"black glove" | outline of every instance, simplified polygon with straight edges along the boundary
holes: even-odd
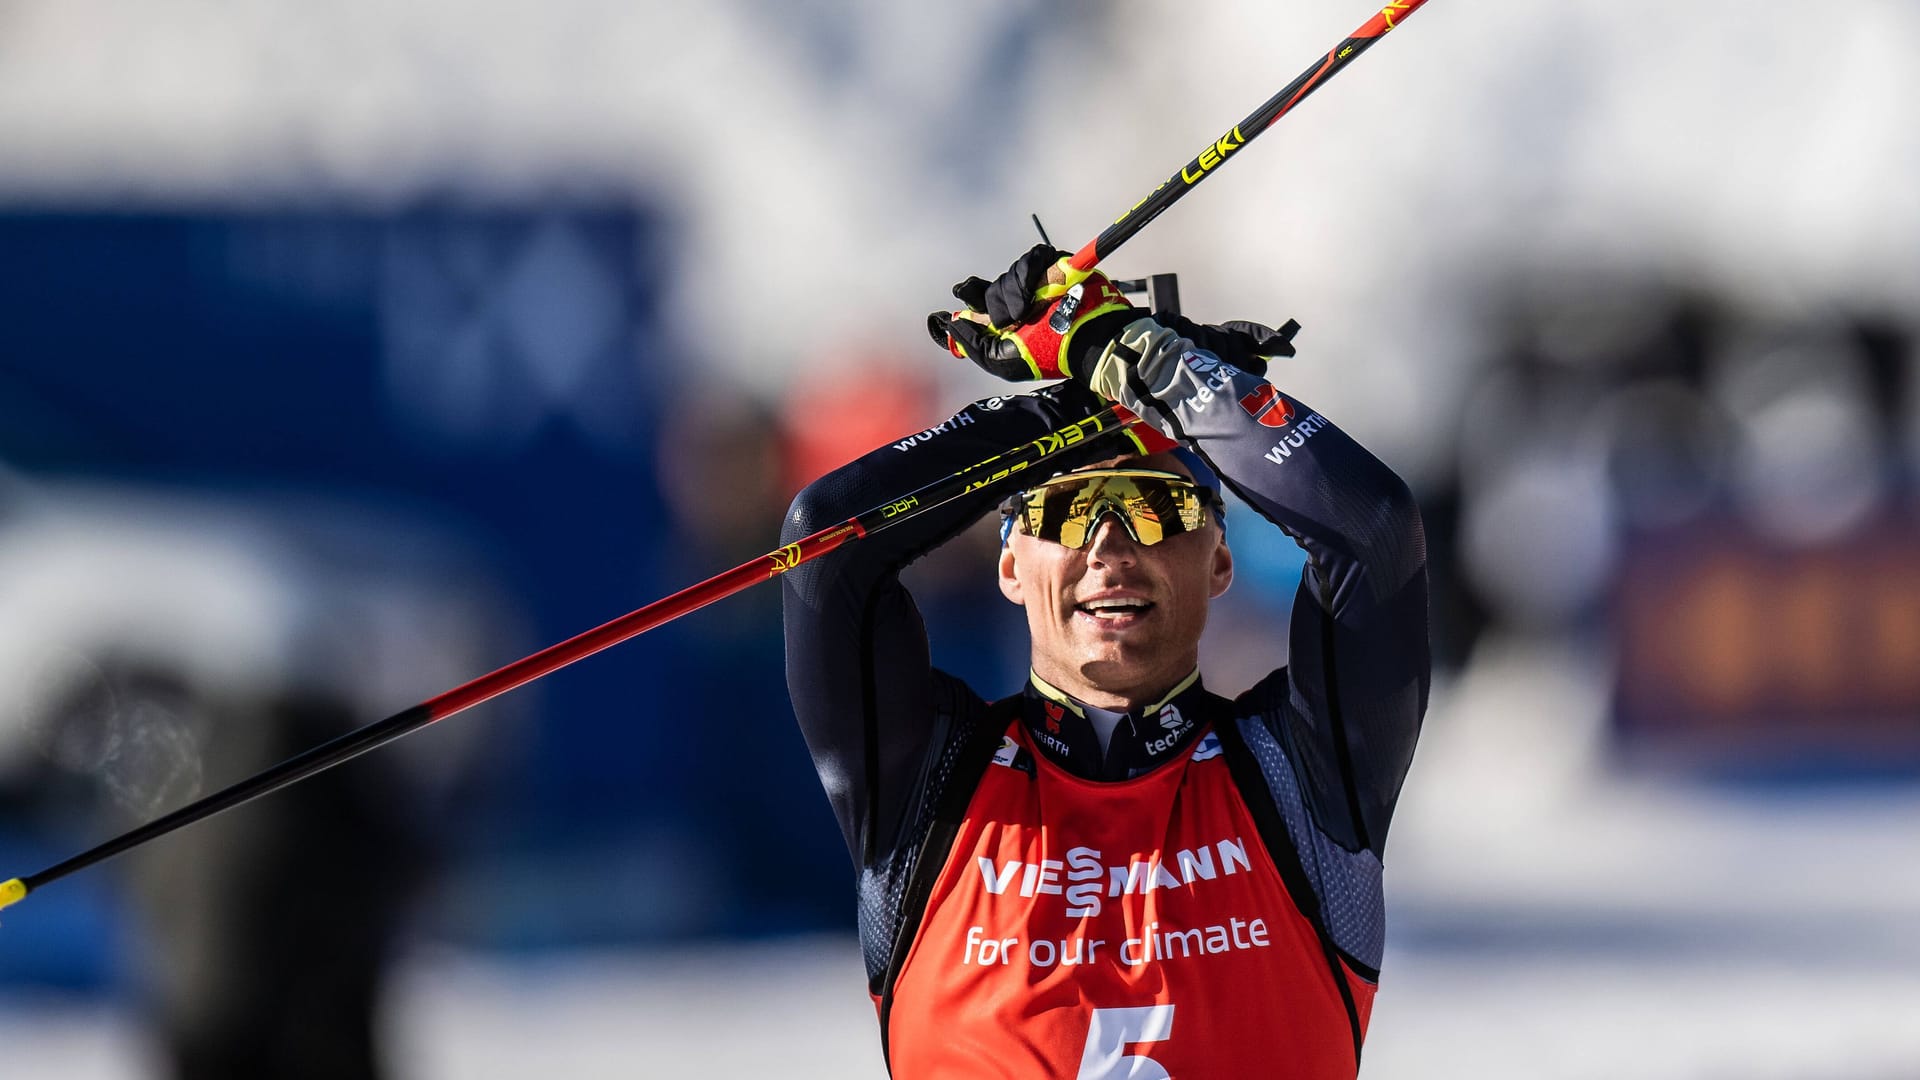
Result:
[[[953,287],[953,295],[967,306],[965,312],[934,312],[928,316],[928,331],[935,342],[1003,380],[1016,381],[1084,376],[1090,358],[1106,346],[1135,314],[1129,301],[1102,273],[1072,270],[1067,253],[1041,243],[1019,258],[1009,270],[990,283],[972,276]]]
[[[1256,375],[1265,376],[1270,359],[1296,355],[1292,340],[1300,328],[1298,321],[1289,320],[1277,330],[1255,322],[1235,321],[1214,325],[1196,323],[1182,316],[1158,313],[1153,316],[1155,321],[1237,368]]]

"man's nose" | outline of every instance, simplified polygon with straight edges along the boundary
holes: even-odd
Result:
[[[1138,545],[1127,530],[1119,515],[1113,512],[1104,513],[1095,523],[1093,534],[1086,547],[1089,564],[1131,564],[1138,555]]]

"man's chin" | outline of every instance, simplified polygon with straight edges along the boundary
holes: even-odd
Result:
[[[1136,666],[1156,653],[1153,636],[1144,634],[1104,635],[1080,642],[1076,654],[1083,670],[1092,665]]]
[[[1090,686],[1111,692],[1124,694],[1133,692],[1152,680],[1154,673],[1148,657],[1139,655],[1133,650],[1113,650],[1105,654],[1083,658],[1078,667],[1081,678]]]

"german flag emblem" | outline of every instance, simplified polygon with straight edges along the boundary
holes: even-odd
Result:
[[[1239,399],[1240,407],[1264,426],[1278,428],[1286,426],[1292,420],[1293,408],[1277,391],[1272,384],[1262,384],[1260,387]]]

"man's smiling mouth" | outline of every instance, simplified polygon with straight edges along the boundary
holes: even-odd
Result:
[[[1118,597],[1086,601],[1076,606],[1075,613],[1089,617],[1100,623],[1121,625],[1142,619],[1155,608],[1156,604],[1143,598],[1129,597]]]

